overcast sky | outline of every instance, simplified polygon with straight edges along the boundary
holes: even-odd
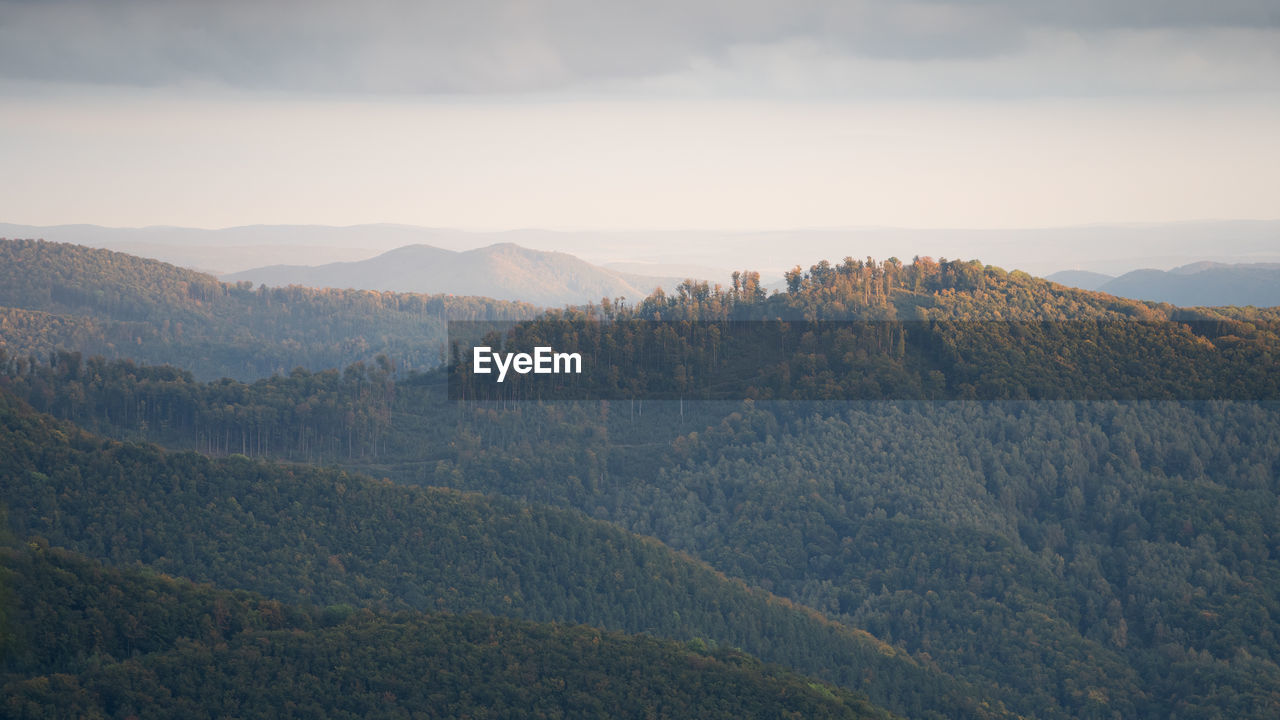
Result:
[[[181,0],[0,0],[0,221],[35,224],[174,225],[213,227],[257,223],[402,223],[482,229],[527,227],[753,229],[825,226],[1008,227],[1280,216],[1280,1],[1264,0],[845,2],[730,0],[439,2],[200,2]]]

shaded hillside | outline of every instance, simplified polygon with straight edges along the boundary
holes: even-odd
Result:
[[[723,569],[874,634],[978,686],[996,685],[1011,708],[1041,717],[1166,717],[1176,708],[1203,713],[1232,706],[1234,717],[1270,718],[1280,704],[1278,597],[1280,549],[1268,529],[1277,525],[1280,415],[1273,403],[685,403],[512,404],[508,408],[446,404],[441,386],[409,379],[368,394],[371,409],[389,403],[376,453],[326,455],[402,480],[490,493],[577,509],[663,541]],[[254,437],[251,423],[279,408],[322,404],[325,398],[358,398],[367,378],[347,373],[264,381],[254,386],[211,388],[208,406],[223,413],[213,436]],[[134,397],[162,398],[159,375],[138,374]],[[322,418],[277,418],[284,429],[323,428]],[[228,488],[258,518],[274,512],[248,503],[242,489]],[[329,421],[340,424],[351,411],[336,409]],[[255,450],[290,454],[288,444]],[[131,434],[166,435],[135,425]],[[110,399],[109,385],[91,395]]]
[[[425,245],[413,245],[399,248],[367,260],[314,266],[271,266],[242,271],[224,277],[231,282],[247,281],[276,287],[292,285],[320,288],[350,288],[387,291],[480,296],[527,302],[545,306],[573,305],[623,297],[635,300],[647,296],[657,287],[673,288],[680,280],[627,274],[592,265],[568,254],[530,250],[508,242],[458,253]]]
[[[1204,314],[1178,313],[1175,320],[990,321],[720,321],[704,322],[616,319],[605,321],[582,314],[554,316],[515,325],[506,335],[491,333],[477,344],[533,355],[539,346],[582,357],[581,370],[571,375],[474,372],[469,346],[453,350],[449,374],[450,399],[459,401],[592,400],[1028,400],[1280,400],[1280,324],[1259,318],[1247,323]]]
[[[527,318],[535,313],[534,306],[479,298],[417,295],[346,290],[256,289],[247,283],[227,284],[207,275],[121,253],[33,240],[0,240],[0,349],[10,357],[43,356],[56,349],[73,349],[109,357],[127,357],[147,363],[176,363],[203,378],[231,377],[254,378],[299,367],[326,368],[385,355],[399,367],[432,367],[443,359],[447,319]]]
[[[198,581],[260,592],[276,600],[385,609],[476,610],[533,620],[569,622],[734,647],[867,693],[878,703],[913,716],[984,716],[987,697],[972,694],[945,676],[857,632],[725,577],[662,546],[578,514],[445,490],[402,487],[340,472],[257,463],[241,457],[216,462],[192,453],[167,454],[152,446],[103,441],[25,410],[6,399],[0,402],[0,503],[7,504],[16,536],[46,538],[48,542],[121,565],[139,565]]]
[[[0,656],[0,706],[7,718],[80,717],[265,717],[286,713],[318,717],[559,717],[690,718],[889,718],[888,714],[848,691],[804,678],[733,651],[694,650],[692,646],[574,626],[537,624],[477,615],[355,612],[353,608],[284,605],[244,591],[232,592],[149,574],[106,569],[82,557],[36,543],[24,552],[0,549],[0,575],[9,591],[10,636]]]

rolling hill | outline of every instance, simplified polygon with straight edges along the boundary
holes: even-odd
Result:
[[[568,254],[531,250],[508,242],[473,250],[456,252],[426,245],[405,246],[363,261],[334,263],[317,266],[270,266],[247,270],[223,276],[229,282],[249,282],[271,286],[299,285],[318,288],[342,288],[435,294],[472,295],[527,302],[545,306],[574,305],[621,297],[637,300],[647,296],[656,288],[674,289],[681,279],[648,277],[619,272],[589,264]]]
[[[1050,275],[1047,279],[1069,286],[1111,294],[1116,296],[1183,306],[1247,306],[1270,307],[1280,305],[1280,264],[1272,263],[1229,264],[1209,262],[1198,262],[1177,267],[1167,271],[1151,269],[1135,270],[1118,277],[1075,271],[1065,271]]]
[[[8,633],[0,629],[0,706],[7,718],[76,717],[204,718],[295,715],[312,717],[423,718],[536,716],[540,717],[707,718],[787,717],[860,719],[891,717],[852,692],[762,664],[745,654],[573,626],[524,622],[481,615],[358,612],[349,606],[289,606],[252,593],[222,590],[143,572],[105,568],[83,557],[36,542],[21,550],[0,547],[0,575],[11,594]]]
[[[391,224],[372,224],[340,227],[311,225],[257,225],[215,229],[171,227],[114,228],[89,225],[35,226],[0,223],[0,237],[30,237],[120,251],[216,273],[232,273],[263,265],[312,265],[363,260],[399,247],[422,244],[459,252],[505,243],[569,254],[604,267],[615,263],[756,269],[771,280],[795,264],[846,257],[977,257],[1004,267],[1045,275],[1069,267],[1115,275],[1143,267],[1169,267],[1202,260],[1234,263],[1280,261],[1280,220],[1264,221],[1214,221],[1012,229],[917,229],[882,227],[810,228],[747,232],[693,231],[558,231],[533,229],[481,232]],[[634,265],[628,271],[647,275],[707,277],[696,272],[653,271]],[[707,279],[723,278],[720,272]]]
[[[876,703],[916,717],[982,717],[997,699],[965,686],[865,634],[733,580],[658,543],[574,512],[442,489],[406,487],[334,470],[268,464],[239,457],[217,461],[192,453],[165,453],[155,446],[105,441],[37,414],[0,391],[0,506],[6,506],[14,535],[62,547],[115,565],[138,567],[228,588],[249,590],[280,602],[351,606],[379,611],[420,610],[487,613],[543,622],[572,622],[612,630],[732,647],[868,694]]]
[[[3,382],[42,409],[120,438],[149,439],[230,457],[219,460],[90,438],[26,410],[12,415],[5,497],[18,530],[97,557],[261,592],[279,601],[341,603],[376,609],[477,609],[537,620],[557,618],[730,645],[872,693],[872,698],[904,714],[1011,711],[1027,717],[1275,717],[1280,710],[1280,547],[1270,529],[1279,524],[1280,412],[1273,401],[1027,400],[764,402],[448,403],[439,373],[396,373],[382,365],[273,376],[253,383],[200,383],[179,369],[146,367],[63,354],[32,364],[10,358]],[[1014,372],[1040,355],[1105,389],[1131,367],[1214,382],[1216,357],[1255,369],[1240,384],[1275,378],[1278,309],[1220,308],[1188,310],[1071,288],[975,262],[912,263],[845,261],[787,273],[787,292],[769,296],[750,272],[721,290],[701,285],[606,310],[615,318],[724,321],[793,318],[827,321],[905,319],[951,329],[954,345],[938,345],[937,382],[965,385],[975,369],[998,365]],[[1018,324],[1105,326],[1129,340],[1077,355],[1068,337],[1019,335]],[[771,603],[705,589],[698,577],[755,585],[787,598],[799,615],[775,615]],[[419,491],[331,471],[258,464],[234,454],[330,463],[429,488]],[[831,358],[810,346],[791,359],[795,367],[832,368],[874,353],[855,342]],[[862,628],[892,646],[882,667],[845,643],[850,626]],[[1013,334],[965,333],[998,322]],[[859,680],[824,675],[861,666]]]
[[[447,321],[529,318],[539,312],[535,306],[484,298],[347,290],[317,290],[305,288],[263,289],[247,283],[231,284],[202,273],[117,252],[35,240],[0,240],[0,351],[11,357],[44,357],[57,349],[74,349],[107,357],[128,357],[141,362],[178,364],[202,378],[234,377],[247,379],[286,372],[298,367],[318,369],[344,366],[354,361],[374,362],[382,354],[401,367],[432,368],[444,358]]]
[[[1049,274],[1045,279],[1065,286],[1094,291],[1101,290],[1102,286],[1115,278],[1113,276],[1102,273],[1080,270],[1066,270]]]

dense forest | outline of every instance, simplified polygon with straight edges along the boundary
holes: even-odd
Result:
[[[565,625],[522,622],[475,614],[380,613],[343,606],[287,605],[249,592],[220,590],[150,573],[106,569],[81,556],[35,543],[24,549],[0,549],[0,574],[12,596],[4,656],[0,661],[0,712],[14,720],[58,717],[105,718],[333,717],[337,718],[578,717],[665,718],[890,718],[888,714],[851,692],[763,664],[743,653]]]
[[[532,305],[474,297],[292,287],[282,288],[222,283],[212,276],[121,253],[45,241],[0,239],[0,346],[10,357],[44,356],[58,348],[146,362],[177,364],[205,380],[226,377],[253,379],[298,368],[324,369],[387,354],[404,368],[428,368],[440,364],[445,356],[446,321],[531,318],[537,311]]]
[[[477,610],[532,620],[566,621],[743,651],[869,694],[874,702],[908,716],[1015,713],[1034,717],[1276,717],[1280,710],[1280,412],[1276,308],[1179,308],[1070,289],[975,262],[850,260],[790,272],[787,292],[766,294],[754,273],[737,273],[727,288],[688,282],[669,295],[554,312],[518,326],[509,341],[517,344],[572,328],[605,339],[631,322],[858,321],[932,323],[948,351],[915,366],[895,356],[897,338],[853,334],[852,359],[827,355],[835,345],[791,345],[781,359],[797,371],[819,369],[839,381],[880,357],[926,393],[847,402],[777,401],[764,391],[731,401],[449,402],[446,373],[411,371],[394,350],[256,379],[207,382],[189,369],[94,357],[92,346],[66,344],[0,357],[0,388],[34,407],[6,400],[5,496],[16,532],[104,560],[259,592],[279,603],[348,604],[378,613],[408,610]],[[1072,343],[1095,345],[1071,367],[1069,400],[1020,399],[974,384],[992,366],[1031,389],[1025,369],[1072,349]],[[1114,333],[1098,353],[1099,336],[1009,332],[1015,326],[1061,328],[1087,321]],[[258,464],[242,456],[341,466],[332,470]],[[1175,392],[1123,394],[1135,378]],[[95,439],[36,410],[128,443]],[[225,458],[161,452],[143,441]]]
[[[1280,407],[1269,403],[1214,402],[686,403],[517,404],[506,409],[447,403],[437,376],[379,386],[388,408],[378,452],[351,457],[341,450],[325,458],[407,482],[475,490],[580,510],[692,553],[731,575],[747,579],[874,634],[973,683],[998,683],[1044,715],[1059,707],[1077,717],[1100,697],[1126,716],[1218,707],[1223,697],[1199,697],[1202,675],[1242,704],[1237,714],[1264,718],[1274,709],[1280,684],[1273,626],[1280,575],[1275,564],[1280,466]],[[251,413],[259,397],[287,409],[285,387],[305,388],[295,376],[235,387],[244,404],[226,417]],[[324,374],[322,396],[357,398],[360,374]],[[192,385],[192,393],[227,393],[228,384]],[[336,428],[352,412],[331,413]],[[294,395],[294,403],[319,404],[307,395]]]
[[[31,412],[0,396],[0,494],[16,537],[63,547],[119,565],[143,565],[157,572],[258,592],[281,602],[352,606],[380,610],[480,611],[530,620],[584,623],[597,627],[736,648],[868,694],[874,702],[916,717],[998,716],[979,693],[862,633],[842,626],[812,611],[746,586],[664,546],[576,513],[446,490],[403,487],[339,471],[265,464],[240,457],[217,461],[192,453],[167,454],[154,446],[105,441]]]
[[[369,364],[355,362],[343,371],[331,370],[313,373],[301,368],[249,384],[229,379],[208,383],[196,382],[190,373],[171,366],[139,365],[130,360],[106,361],[100,357],[84,358],[78,353],[54,352],[45,363],[37,358],[6,358],[0,350],[0,381],[38,410],[121,439],[149,440],[214,454],[237,453],[252,456],[270,456],[305,462],[375,458],[385,453],[396,387],[390,362],[382,355]]]

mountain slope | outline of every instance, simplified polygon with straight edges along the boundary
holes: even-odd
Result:
[[[399,248],[367,260],[314,266],[271,266],[242,271],[225,276],[230,283],[246,281],[273,286],[300,285],[304,286],[481,296],[553,306],[596,302],[603,298],[626,297],[635,300],[645,297],[657,287],[674,288],[680,280],[648,277],[616,272],[587,263],[568,254],[530,250],[508,242],[474,250],[455,252],[425,245],[413,245]]]
[[[0,549],[0,574],[10,592],[12,635],[0,660],[0,691],[5,717],[90,716],[186,717],[273,716],[289,709],[316,716],[377,717],[545,716],[680,717],[740,718],[744,717],[889,718],[888,714],[848,691],[812,681],[732,651],[700,652],[674,643],[571,626],[537,624],[477,615],[378,614],[337,607],[286,606],[243,591],[233,592],[140,573],[106,569],[73,554],[35,543],[25,552]]]
[[[289,371],[296,367],[327,368],[386,355],[399,367],[432,367],[444,356],[447,320],[532,317],[534,306],[491,299],[297,288],[267,290],[224,283],[208,275],[121,253],[33,240],[0,240],[0,350],[10,357],[43,356],[56,349],[74,349],[90,354],[180,365],[202,378],[251,378]]]
[[[540,508],[446,490],[407,488],[338,472],[261,464],[240,457],[218,462],[191,453],[167,454],[152,446],[104,442],[0,399],[0,502],[8,505],[14,531],[118,564],[144,564],[156,570],[228,587],[249,589],[284,602],[343,603],[380,609],[477,610],[532,620],[570,622],[732,646],[868,693],[875,702],[914,716],[980,716],[986,699],[863,634],[731,580],[658,544],[570,511]]]

